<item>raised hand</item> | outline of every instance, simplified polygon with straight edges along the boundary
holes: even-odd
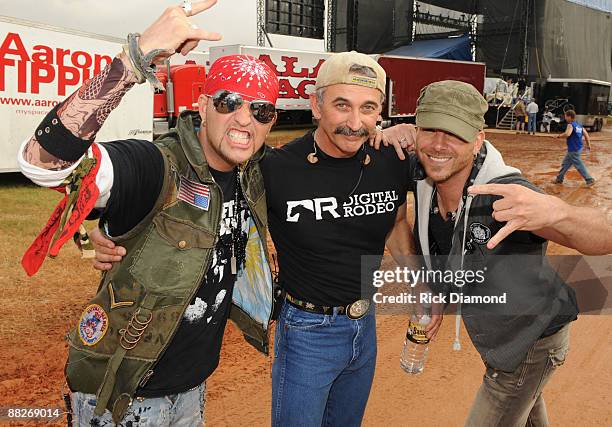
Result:
[[[497,195],[503,197],[493,203],[493,217],[496,221],[507,223],[487,242],[487,248],[492,249],[513,232],[518,230],[533,231],[544,229],[557,221],[560,214],[562,201],[552,196],[539,193],[521,185],[515,184],[486,184],[484,185],[475,185],[468,188],[468,193],[475,195]]]
[[[196,15],[210,8],[216,4],[218,0],[204,0],[191,3],[186,1],[186,4],[191,4],[191,9],[179,5],[168,7],[157,20],[142,33],[139,40],[139,47],[145,54],[155,49],[163,49],[168,51],[168,53],[164,53],[155,58],[156,63],[161,62],[177,51],[185,55],[195,48],[201,40],[216,41],[221,40],[221,35],[215,32],[211,32],[199,28],[190,22],[189,17]]]

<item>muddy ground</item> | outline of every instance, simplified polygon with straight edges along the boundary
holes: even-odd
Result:
[[[0,284],[0,408],[24,406],[33,407],[62,408],[63,372],[67,349],[63,337],[78,317],[83,306],[95,292],[97,275],[85,260],[80,260],[75,249],[67,246],[57,259],[48,261],[36,277],[29,279],[19,267],[19,258],[48,217],[59,195],[27,185],[18,180],[0,177]],[[398,362],[406,325],[405,317],[380,315],[378,319],[378,357],[376,375],[364,421],[365,426],[461,426],[482,378],[483,367],[479,357],[462,330],[463,348],[459,353],[452,350],[454,316],[447,316],[436,340],[432,343],[425,372],[419,376],[409,376],[400,370]],[[612,316],[583,316],[571,326],[571,351],[566,362],[549,383],[544,393],[552,426],[581,426],[612,425],[612,366],[609,362],[612,351]],[[488,138],[503,154],[507,163],[520,168],[527,177],[548,192],[578,206],[595,206],[612,215],[612,130],[593,135],[594,150],[584,155],[585,163],[598,182],[593,188],[586,188],[575,170],[570,172],[563,187],[551,184],[564,154],[564,142],[544,135],[529,136],[500,131],[489,131]],[[244,343],[240,333],[231,324],[226,331],[220,366],[208,382],[206,417],[209,426],[269,425],[271,359],[261,355]],[[275,143],[281,143],[297,133],[285,131],[271,135]],[[551,244],[549,254],[570,254],[574,251]],[[10,425],[33,425],[43,423],[38,421]],[[65,417],[61,419],[51,425],[65,425]]]

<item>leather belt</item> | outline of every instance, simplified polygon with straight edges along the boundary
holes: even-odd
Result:
[[[308,312],[320,314],[331,315],[334,313],[334,308],[340,314],[345,315],[352,320],[356,320],[360,319],[366,315],[369,309],[370,304],[370,300],[366,299],[361,299],[345,306],[322,306],[298,299],[292,296],[288,293],[286,293],[286,301],[290,304],[297,308]]]

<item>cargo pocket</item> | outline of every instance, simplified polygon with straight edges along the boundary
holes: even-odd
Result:
[[[79,349],[69,338],[68,343],[68,359],[65,366],[65,374],[68,385],[71,391],[77,391],[95,395],[104,377],[108,361],[112,355],[106,355]]]
[[[193,289],[194,281],[198,280],[206,267],[205,263],[208,254],[215,243],[215,235],[192,223],[171,218],[163,213],[155,217],[144,244],[141,248],[129,270],[135,279],[150,293],[161,294],[184,297]]]

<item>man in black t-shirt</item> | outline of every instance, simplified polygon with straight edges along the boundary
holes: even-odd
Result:
[[[279,281],[287,295],[276,325],[272,382],[272,426],[360,425],[371,387],[376,359],[376,340],[374,307],[370,305],[369,294],[361,292],[362,256],[382,257],[386,243],[394,256],[410,254],[410,234],[406,217],[406,194],[411,186],[411,161],[400,161],[392,149],[374,151],[365,142],[374,131],[384,96],[385,72],[375,61],[363,54],[349,52],[332,55],[320,68],[311,105],[313,115],[318,121],[318,128],[278,149],[267,151],[261,163],[267,194],[269,227],[279,258]]]

